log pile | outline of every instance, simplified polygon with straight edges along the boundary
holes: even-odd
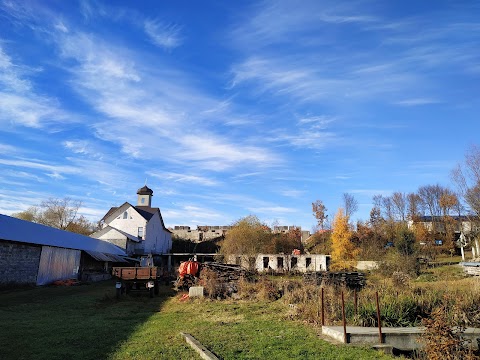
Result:
[[[358,289],[362,288],[366,285],[365,274],[361,272],[333,272],[323,271],[321,272],[317,272],[307,273],[303,276],[305,283],[313,284],[318,285],[331,285],[342,286],[347,287],[353,289]]]
[[[224,264],[216,262],[208,262],[202,264],[200,274],[200,283],[202,283],[205,288],[206,293],[211,297],[218,298],[218,297],[223,298],[238,292],[238,284],[240,279],[250,280],[253,275],[252,273],[238,265],[228,264]]]
[[[240,279],[252,279],[253,274],[249,271],[239,265],[218,263],[219,262],[208,262],[200,264],[198,277],[188,274],[178,277],[174,284],[174,290],[187,290],[192,286],[204,286],[206,293],[211,297],[224,297],[229,296],[234,293],[238,292],[238,283]]]
[[[182,277],[178,277],[174,283],[174,290],[178,291],[181,290],[188,290],[190,287],[199,285],[198,284],[199,280],[198,278],[194,276],[189,274],[186,274]]]

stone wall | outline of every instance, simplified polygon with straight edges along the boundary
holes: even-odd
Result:
[[[33,245],[0,240],[0,285],[15,284],[36,284],[41,252],[42,247]]]
[[[356,268],[358,270],[364,271],[375,270],[379,268],[379,262],[377,261],[357,261]]]

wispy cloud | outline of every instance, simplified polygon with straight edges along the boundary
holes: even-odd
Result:
[[[418,106],[432,104],[436,104],[440,102],[439,100],[428,98],[415,98],[411,99],[408,99],[395,102],[394,103],[394,104],[402,106]]]
[[[73,36],[63,36],[59,38],[59,46],[64,57],[75,60],[79,66],[72,68],[72,73],[76,90],[103,115],[107,117],[108,121],[97,121],[93,126],[96,136],[104,140],[120,144],[124,153],[135,158],[144,157],[153,158],[157,153],[169,161],[190,161],[192,166],[198,166],[215,170],[230,168],[246,162],[263,165],[278,162],[278,157],[267,149],[255,146],[235,144],[208,127],[201,114],[203,109],[211,109],[222,103],[194,88],[184,74],[166,69],[156,72],[146,68],[141,59],[135,57],[128,49],[120,48],[99,41],[86,34],[77,34]],[[145,71],[151,71],[147,78],[141,74]],[[143,140],[140,142],[131,142],[132,137]]]
[[[178,25],[166,24],[158,20],[146,20],[144,23],[144,28],[145,32],[149,37],[152,42],[156,45],[162,48],[169,50],[177,47],[181,45],[182,41],[180,34],[181,29]]]
[[[66,112],[62,110],[57,100],[49,97],[37,94],[31,81],[26,78],[26,74],[30,73],[34,70],[22,65],[15,64],[5,51],[0,44],[0,84],[3,88],[0,92],[0,123],[6,124],[18,124],[29,127],[38,128],[42,127],[47,123],[66,122],[69,118]],[[5,125],[3,129],[8,129]]]
[[[103,158],[103,151],[100,150],[97,145],[92,142],[94,141],[88,140],[65,140],[62,144],[65,148],[73,152],[73,153],[87,156],[91,158],[102,160]]]
[[[280,191],[280,194],[284,196],[294,198],[298,198],[302,196],[307,192],[303,190],[290,189],[288,190],[284,190]]]
[[[0,158],[0,164],[10,166],[16,168],[21,168],[41,170],[46,171],[50,174],[54,173],[61,174],[75,174],[80,172],[80,170],[74,166],[62,165],[52,165],[52,163],[39,160],[35,159],[23,159],[19,158],[13,159],[8,159]]]
[[[319,24],[359,24],[370,23],[376,21],[375,17],[365,13],[353,3],[340,4],[334,1],[304,1],[301,6],[292,1],[269,1],[258,2],[252,9],[254,13],[249,13],[249,17],[240,25],[235,28],[233,32],[235,42],[239,41],[246,47],[248,43],[262,46],[266,46],[279,43],[283,44],[294,38],[298,39],[300,44],[308,44],[311,39],[319,37],[317,31]]]
[[[168,182],[174,182],[190,184],[197,184],[207,186],[213,186],[218,185],[218,181],[206,177],[193,175],[184,174],[169,172],[161,173],[149,172],[148,174],[154,177],[162,180]]]
[[[298,211],[298,209],[279,206],[271,206],[273,207],[269,207],[249,208],[247,209],[253,213],[260,214],[268,214],[270,217],[273,214],[274,217],[279,215],[281,214],[290,213],[294,213]]]
[[[188,225],[192,226],[196,225],[219,224],[225,224],[230,221],[222,213],[201,205],[189,203],[185,203],[183,204],[175,204],[169,207],[164,207],[162,210],[162,214],[164,218],[168,219],[168,223],[172,225]]]

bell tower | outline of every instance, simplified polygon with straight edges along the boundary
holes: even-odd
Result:
[[[153,191],[145,185],[145,186],[139,189],[138,189],[137,193],[138,195],[137,206],[146,206],[151,207],[151,199],[153,195]]]

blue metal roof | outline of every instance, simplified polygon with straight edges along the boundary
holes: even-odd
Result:
[[[97,252],[115,255],[126,256],[126,253],[118,247],[106,241],[96,239],[86,236],[58,229],[0,214],[0,240],[12,241],[42,245],[52,246],[80,250]]]

